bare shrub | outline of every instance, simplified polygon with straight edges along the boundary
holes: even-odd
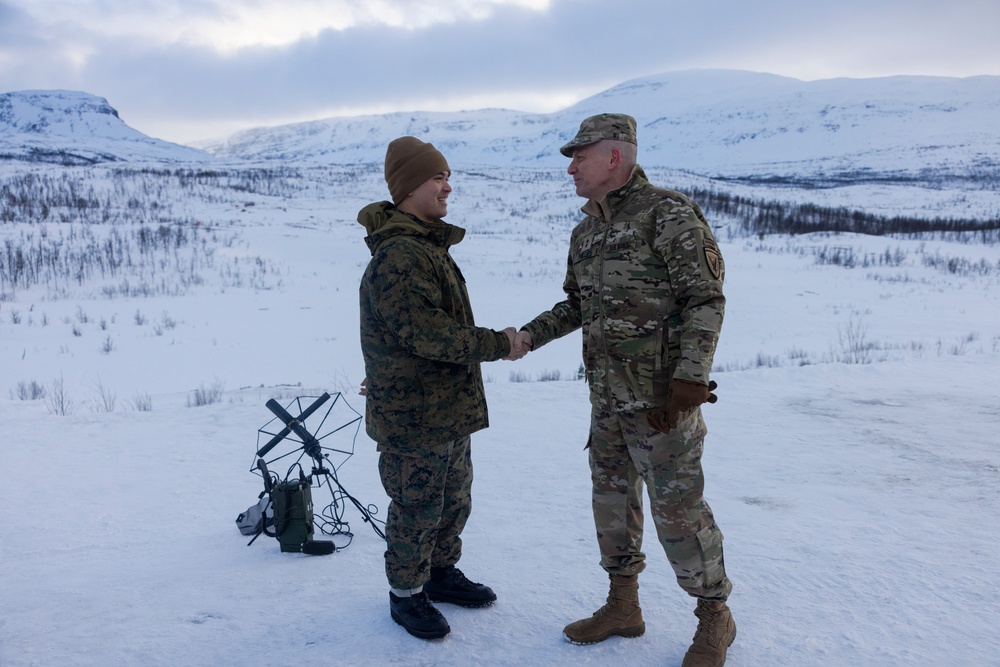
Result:
[[[849,364],[870,364],[873,360],[873,351],[877,346],[869,340],[867,326],[863,319],[852,316],[847,324],[843,327],[838,327],[838,336],[839,350],[838,361]]]
[[[62,376],[53,380],[47,393],[45,399],[45,404],[50,414],[64,416],[72,414],[73,406],[73,402],[68,393]]]
[[[979,339],[979,334],[975,332],[971,332],[970,334],[957,338],[955,343],[949,348],[949,354],[956,356],[965,356],[969,351],[969,345],[973,343]]]
[[[199,407],[214,404],[222,401],[224,390],[224,384],[218,381],[207,387],[203,385],[191,392],[188,398],[187,407]]]
[[[12,397],[16,397],[20,400],[38,400],[44,398],[46,394],[46,390],[44,386],[36,381],[33,380],[29,381],[20,381],[17,386],[15,391],[12,391]]]
[[[131,406],[135,411],[144,412],[152,412],[152,400],[149,394],[145,392],[138,392],[131,398]]]
[[[519,383],[530,382],[531,378],[523,371],[516,370],[510,372],[509,381],[513,383]]]
[[[117,404],[117,400],[115,392],[104,385],[99,378],[96,386],[97,392],[97,396],[93,401],[93,408],[95,412],[114,412]]]
[[[754,361],[754,366],[758,368],[777,368],[781,366],[781,361],[778,356],[768,355],[762,352],[758,352]]]

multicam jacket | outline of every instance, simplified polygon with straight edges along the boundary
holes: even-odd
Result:
[[[609,193],[602,202],[589,201],[582,209],[587,215],[572,231],[564,289],[567,298],[523,327],[532,335],[535,349],[582,326],[584,362],[593,405],[599,409],[619,411],[642,410],[664,405],[671,378],[707,384],[723,317],[725,301],[722,290],[725,267],[717,244],[701,209],[684,194],[652,186],[638,165],[625,185]]]
[[[464,277],[447,250],[463,239],[466,230],[441,221],[425,222],[395,209],[390,202],[376,202],[362,209],[357,218],[369,234],[365,240],[373,255],[360,283],[360,332],[367,379],[366,432],[378,444],[379,450],[434,447],[489,426],[480,362],[498,360],[510,353],[510,343],[505,333],[475,326]]]

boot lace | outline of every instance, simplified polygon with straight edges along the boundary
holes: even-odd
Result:
[[[413,615],[423,620],[434,618],[438,616],[439,612],[431,603],[428,597],[423,593],[418,593],[410,597],[411,603],[410,611]]]
[[[693,639],[694,643],[714,644],[718,642],[722,629],[716,621],[722,610],[712,608],[707,605],[700,604],[696,607],[695,614],[699,620],[699,624]]]
[[[473,590],[482,585],[468,579],[466,575],[457,567],[451,567],[444,573],[443,582],[447,584],[449,588],[464,590]]]

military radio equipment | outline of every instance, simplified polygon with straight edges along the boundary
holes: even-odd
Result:
[[[335,549],[332,541],[314,541],[313,508],[311,490],[312,479],[306,476],[300,467],[298,477],[277,481],[273,480],[263,459],[258,459],[257,463],[265,481],[265,490],[270,500],[273,517],[272,531],[265,525],[261,527],[261,532],[278,540],[281,552],[302,552],[315,555],[332,553]]]
[[[311,397],[298,397],[288,407],[296,405],[299,413],[296,418],[273,398],[264,404],[276,417],[258,430],[258,447],[251,472],[262,475],[266,495],[270,498],[271,521],[262,521],[249,546],[262,534],[276,538],[282,552],[298,552],[314,555],[330,554],[349,545],[354,536],[343,516],[348,500],[361,513],[363,520],[371,525],[376,534],[385,539],[384,533],[376,523],[385,523],[374,518],[377,508],[372,505],[364,506],[346,491],[338,478],[338,470],[353,454],[354,441],[360,426],[361,416],[346,404],[340,393],[335,394],[332,403],[330,393],[324,393],[303,410],[302,401]],[[316,514],[313,505],[314,492],[329,491],[332,501]],[[307,429],[305,422],[327,404],[327,410],[318,417],[320,422],[316,432],[326,432],[318,438]],[[349,448],[332,446],[336,435],[349,435],[354,426]],[[317,528],[340,541],[313,539]],[[277,464],[288,464],[284,478],[273,471]],[[274,432],[272,425],[277,421],[283,427]],[[340,408],[340,415],[334,415],[334,408]],[[331,459],[332,455],[340,461],[335,464]]]

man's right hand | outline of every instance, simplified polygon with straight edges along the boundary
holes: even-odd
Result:
[[[512,328],[508,328],[504,330],[511,338],[511,350],[507,357],[504,357],[505,360],[518,360],[524,357],[533,347],[531,336],[527,331],[516,331]]]
[[[507,356],[503,357],[504,360],[516,360],[521,357],[516,354],[515,347],[515,338],[516,330],[512,327],[506,327],[502,332],[507,336],[509,343],[509,351]]]
[[[522,356],[526,355],[528,352],[533,350],[533,339],[529,331],[521,329],[515,336],[515,347],[517,351]]]

